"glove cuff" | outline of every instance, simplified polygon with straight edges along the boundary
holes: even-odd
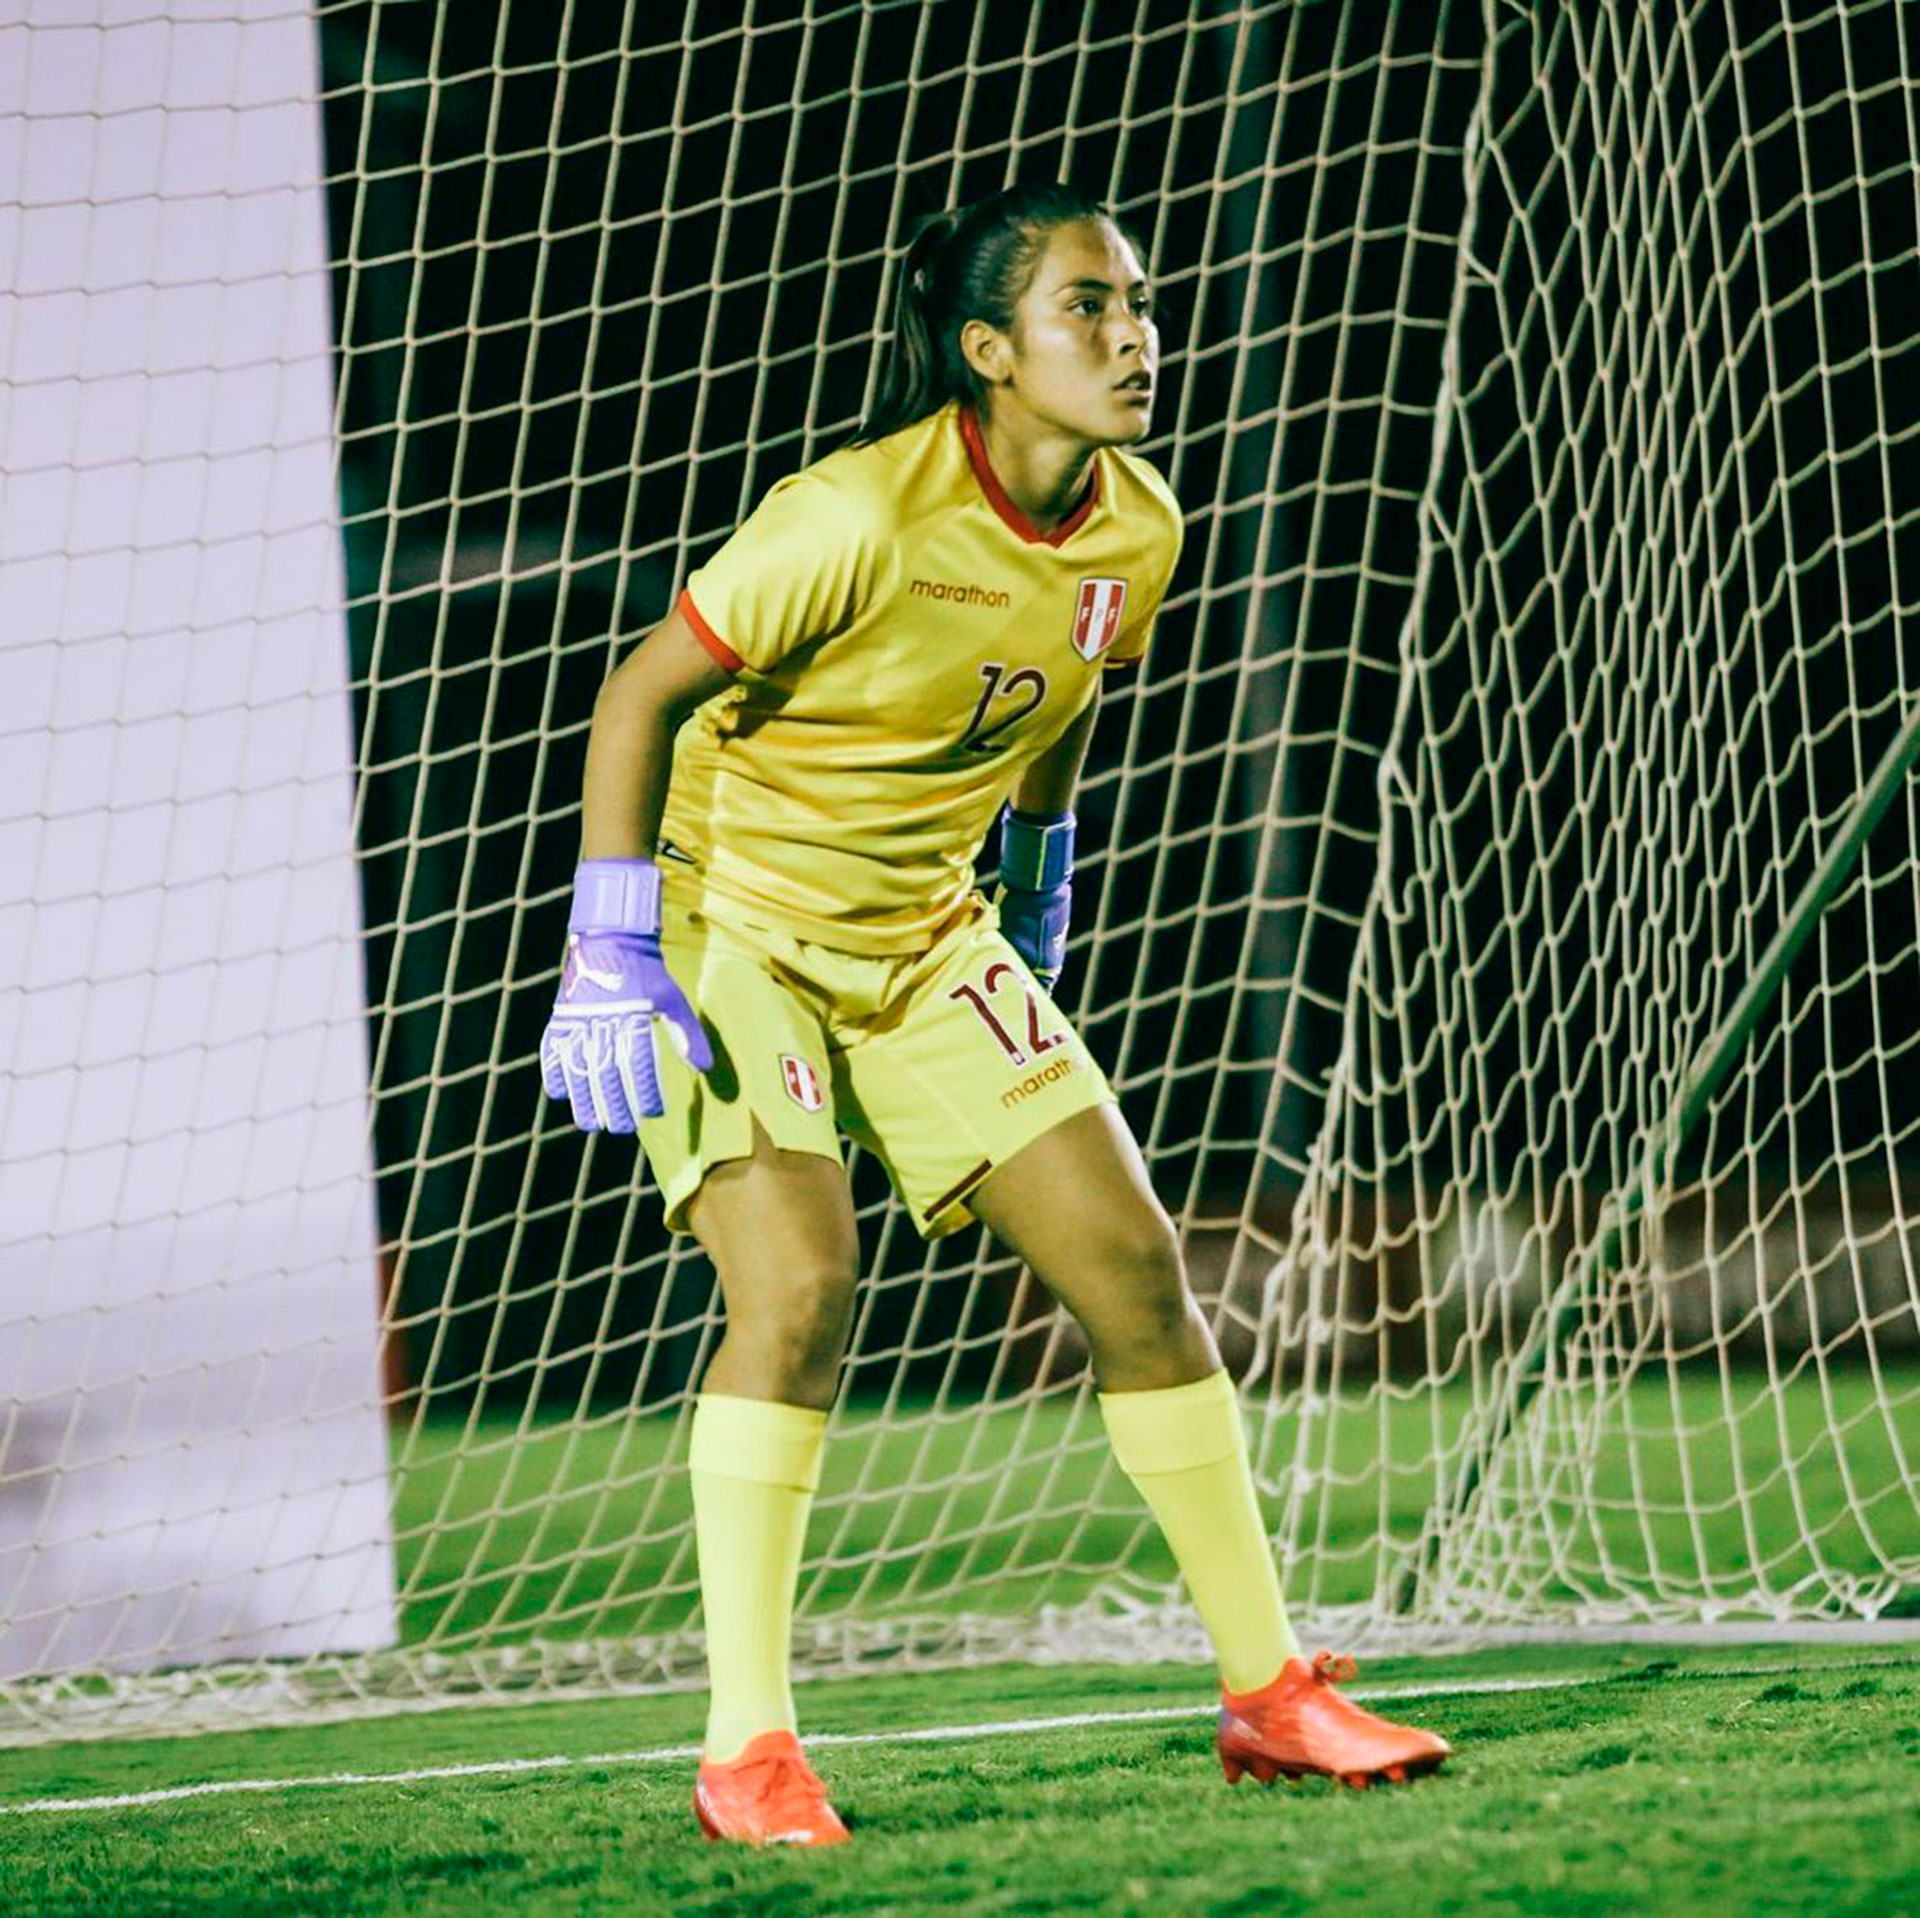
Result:
[[[1071,811],[1053,815],[1032,815],[1010,808],[1005,817],[1001,839],[1000,876],[1004,886],[1025,891],[1049,891],[1066,881],[1072,874],[1075,816]]]
[[[661,881],[658,867],[651,859],[583,860],[576,870],[568,928],[569,932],[614,931],[658,935],[661,916]]]

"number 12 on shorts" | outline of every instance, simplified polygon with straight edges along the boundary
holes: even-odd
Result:
[[[1065,1042],[1065,1032],[1041,1033],[1039,996],[1025,985],[1015,967],[1004,960],[995,960],[987,965],[978,986],[964,982],[950,990],[949,997],[969,1004],[1011,1062],[1022,1066]],[[1025,1047],[999,1016],[991,1003],[1001,982],[1008,977],[1014,979],[1024,1001],[1027,1027]]]

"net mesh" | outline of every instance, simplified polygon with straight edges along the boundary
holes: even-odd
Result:
[[[1134,8],[747,7],[317,10],[336,339],[335,365],[402,1630],[397,1652],[149,1677],[50,1667],[2,1685],[11,1736],[54,1735],[700,1680],[684,1425],[719,1324],[711,1270],[690,1240],[669,1241],[627,1141],[582,1138],[542,1096],[533,1058],[557,973],[591,700],[611,665],[771,482],[845,440],[870,397],[878,314],[917,215],[1020,178],[1067,177],[1122,209],[1151,259],[1166,318],[1166,396],[1151,453],[1188,512],[1188,555],[1139,686],[1109,700],[1082,792],[1080,921],[1060,994],[1114,1081],[1244,1397],[1294,1608],[1346,1644],[1426,1644],[1543,1628],[1897,1616],[1920,1585],[1920,1310],[1912,1182],[1920,1101],[1915,799],[1903,786],[1693,1129],[1653,1176],[1647,1150],[1920,696],[1909,561],[1920,351],[1900,304],[1917,262],[1913,27],[1901,6],[1592,8],[1141,5]],[[872,1162],[853,1158],[866,1277],[799,1593],[802,1666],[1203,1652],[1158,1536],[1108,1458],[1077,1333],[980,1235],[923,1245]],[[1540,1390],[1516,1409],[1513,1360],[1554,1299]],[[1618,1257],[1591,1256],[1627,1192]]]
[[[1916,346],[1890,298],[1915,242],[1913,176],[1900,150],[1913,105],[1902,18],[1855,8],[1761,26],[1697,7],[1678,34],[1620,12],[1505,28],[1489,69],[1422,526],[1426,571],[1380,781],[1385,826],[1339,1070],[1266,1325],[1280,1403],[1296,1390],[1302,1416],[1268,1429],[1299,1561],[1324,1580],[1351,1558],[1396,1590],[1380,1540],[1329,1536],[1327,1488],[1358,1479],[1436,1486],[1434,1555],[1411,1612],[1522,1623],[1559,1609],[1596,1621],[1731,1615],[1861,1617],[1910,1606],[1915,1563],[1914,1138],[1915,806],[1906,781],[1778,989],[1768,991],[1767,956],[1882,762],[1910,764],[1919,666],[1899,543],[1916,510],[1894,479],[1920,425],[1909,388]],[[1529,1410],[1506,1417],[1519,1341],[1551,1298],[1568,1308]],[[1420,1433],[1401,1462],[1356,1451],[1404,1422]],[[1631,1216],[1604,1271],[1590,1255],[1625,1203]],[[1729,1066],[1716,1089],[1696,1076],[1717,1045]]]

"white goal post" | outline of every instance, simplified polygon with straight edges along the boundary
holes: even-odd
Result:
[[[557,974],[588,716],[606,671],[770,483],[849,437],[871,395],[882,313],[917,218],[1015,179],[1066,178],[1120,209],[1157,278],[1169,376],[1149,452],[1186,508],[1188,552],[1139,685],[1108,700],[1083,789],[1078,915],[1060,995],[1115,1082],[1241,1391],[1290,1602],[1317,1643],[1400,1649],[1571,1633],[1905,1629],[1920,1613],[1920,499],[1919,27],[1894,0],[1407,6],[1154,0],[1079,10],[862,1],[473,9],[247,0],[210,21],[172,0],[124,28],[39,0],[0,36],[0,247],[15,263],[16,341],[132,323],[111,354],[59,363],[0,348],[0,422],[43,449],[0,513],[0,592],[31,612],[0,639],[0,847],[29,883],[0,907],[0,1354],[56,1342],[74,1361],[51,1376],[0,1368],[0,1742],[700,1682],[702,1658],[684,1457],[691,1396],[720,1326],[710,1270],[690,1239],[669,1240],[629,1140],[582,1137],[544,1097],[533,1055]],[[895,1661],[1198,1657],[1200,1634],[1146,1514],[1110,1461],[1075,1333],[982,1234],[924,1245],[868,1160],[851,1165],[867,1270],[800,1584],[799,1662],[819,1676]],[[356,886],[253,946],[249,993],[209,1004],[203,1047],[325,1030],[332,1078],[262,1071],[222,1119],[296,1158],[283,1181],[230,1172],[290,1233],[263,1266],[203,1232],[169,1310],[208,1313],[210,1351],[264,1285],[303,1384],[215,1389],[189,1338],[118,1343],[60,1292],[89,1154],[139,1149],[142,1201],[88,1222],[108,1270],[140,1268],[132,1225],[200,1216],[205,1117],[128,1093],[178,1052],[194,964],[30,943],[86,846],[136,854],[115,760],[76,785],[75,756],[207,705],[204,678],[154,670],[215,641],[271,690],[234,697],[236,771],[183,761],[159,808],[161,906],[222,871],[256,898],[316,898],[306,821],[349,803]],[[170,1394],[247,1455],[269,1431],[300,1456],[293,1481],[188,1475],[185,1510],[226,1558],[154,1552],[154,1508],[91,1526],[86,1632],[56,1572],[61,1486],[177,1487],[178,1433],[100,1412]],[[271,679],[289,588],[270,551],[235,602],[218,503],[278,484],[320,449],[330,483],[279,530],[325,537],[298,600],[345,642],[347,685]],[[127,713],[38,695],[96,635],[66,624],[80,567],[118,569]],[[204,336],[160,342],[139,317],[193,246]],[[261,262],[262,220],[293,190],[325,224],[320,257]],[[306,169],[268,183],[252,141],[291,100],[308,134]],[[134,1012],[132,1040],[48,1062],[55,1003],[73,1024]],[[375,1194],[383,1309],[312,1305],[313,1272],[371,1273]],[[284,751],[279,715],[347,728],[354,765]],[[362,1039],[372,1120],[345,1154],[320,1122],[357,1106]],[[235,1618],[235,1551],[287,1619]],[[241,418],[218,401],[221,368],[271,369]],[[167,565],[222,592],[155,612]],[[306,75],[290,93],[260,63],[297,42]],[[332,391],[331,430],[287,396]]]

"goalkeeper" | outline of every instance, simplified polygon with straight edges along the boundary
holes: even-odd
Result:
[[[832,1844],[847,1835],[797,1742],[788,1668],[790,1621],[803,1535],[854,1302],[860,1251],[840,1135],[875,1153],[927,1239],[979,1221],[1027,1264],[1084,1328],[1116,1457],[1159,1520],[1216,1648],[1225,1696],[1218,1747],[1226,1774],[1402,1778],[1440,1763],[1444,1741],[1373,1717],[1340,1696],[1333,1661],[1299,1656],[1257,1506],[1234,1391],[1185,1281],[1178,1240],[1102,1071],[1049,996],[1066,950],[1073,852],[1072,798],[1106,679],[1138,668],[1181,547],[1181,514],[1160,475],[1127,449],[1148,431],[1159,348],[1136,247],[1103,209],[1060,186],[1002,192],[928,223],[908,251],[879,405],[856,443],[775,486],[600,693],[586,757],[583,842],[559,998],[541,1050],[546,1086],[583,1128],[639,1133],[674,1229],[693,1232],[716,1266],[727,1321],[692,1420],[691,1462],[711,1701],[694,1807],[707,1834],[755,1843]],[[995,902],[973,885],[974,853],[1007,801]]]

